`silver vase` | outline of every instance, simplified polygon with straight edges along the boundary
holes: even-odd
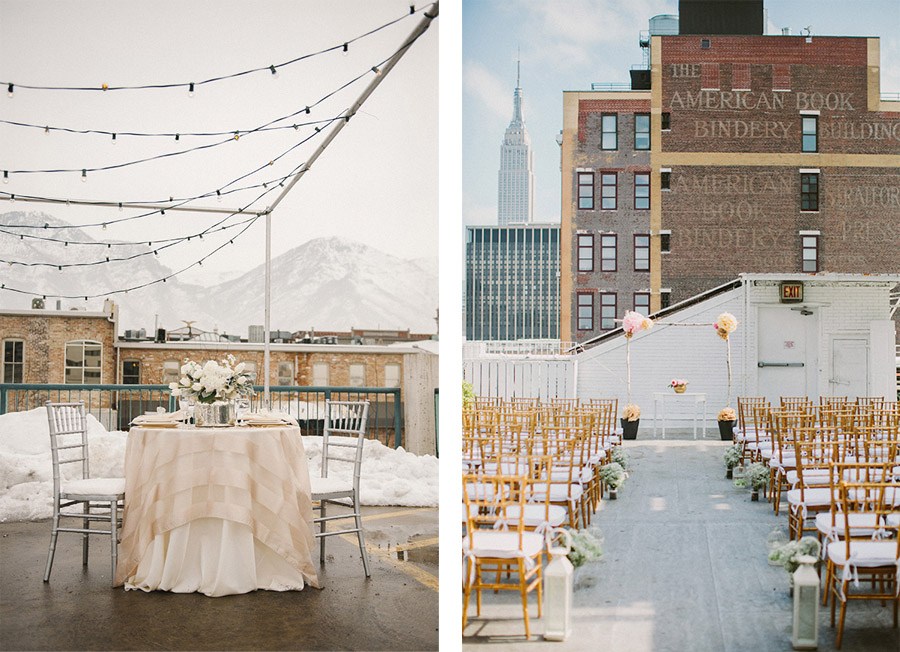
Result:
[[[197,403],[195,407],[195,423],[197,427],[226,427],[235,425],[235,407],[233,401],[217,401],[212,403]]]

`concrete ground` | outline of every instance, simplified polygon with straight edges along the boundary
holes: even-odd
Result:
[[[574,597],[573,633],[566,643],[542,641],[543,621],[536,618],[536,597],[530,596],[532,640],[525,644],[520,597],[517,592],[486,593],[482,617],[476,617],[473,598],[463,642],[466,649],[489,643],[492,650],[550,649],[595,650],[626,650],[630,652],[770,652],[791,650],[792,603],[786,570],[768,564],[766,538],[774,528],[787,528],[785,511],[776,517],[768,501],[751,502],[748,489],[737,489],[724,476],[723,451],[728,444],[710,439],[694,441],[683,435],[653,440],[640,432],[638,440],[624,442],[633,468],[616,501],[605,500],[593,522],[605,538],[603,559],[580,570]],[[895,652],[900,650],[900,633],[892,627],[891,608],[871,600],[848,605],[842,649],[849,652]],[[819,650],[834,650],[835,630],[829,626],[829,607],[819,611]]]
[[[437,510],[432,508],[363,508],[372,575],[367,581],[354,538],[330,537],[326,544],[327,562],[319,575],[326,588],[289,592],[257,591],[249,594],[210,598],[200,594],[147,593],[110,588],[108,542],[100,537],[92,537],[89,567],[81,566],[81,541],[78,535],[60,535],[50,583],[42,583],[50,532],[50,521],[0,524],[0,650],[435,650],[438,646],[438,583]]]

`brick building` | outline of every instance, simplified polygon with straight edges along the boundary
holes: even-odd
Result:
[[[696,18],[713,4],[681,1],[681,23],[691,34],[649,36],[650,77],[633,76],[632,91],[565,91],[562,154],[561,340],[585,341],[611,329],[627,309],[654,312],[750,272],[815,273],[897,273],[900,261],[900,102],[880,99],[879,38],[808,36],[765,36],[760,33],[712,33],[696,29],[716,22]],[[759,12],[761,26],[762,2],[743,2],[744,9]]]
[[[67,311],[47,309],[15,310],[0,309],[0,345],[2,349],[2,382],[48,384],[166,384],[178,379],[180,366],[186,358],[198,360],[219,359],[230,353],[250,366],[258,384],[263,384],[264,353],[262,343],[215,341],[156,342],[144,340],[132,341],[117,338],[117,313],[115,304],[108,300],[102,312]],[[381,345],[270,344],[270,385],[399,387],[402,383],[404,355],[414,350]]]

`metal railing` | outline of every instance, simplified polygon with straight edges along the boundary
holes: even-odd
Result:
[[[549,356],[570,355],[575,343],[557,340],[482,340],[463,343],[463,359],[477,358],[488,355],[541,356]]]
[[[128,430],[130,422],[136,417],[160,407],[173,412],[178,406],[167,385],[88,384],[84,385],[58,384],[0,384],[0,414],[25,411],[43,406],[48,401],[61,402],[84,401],[87,410],[108,430]],[[271,409],[288,413],[297,418],[304,435],[321,435],[324,427],[325,401],[330,399],[346,401],[369,400],[370,404],[367,436],[395,448],[404,446],[401,393],[400,388],[275,386],[270,388]],[[251,410],[261,408],[262,387],[257,385],[257,395],[251,399]]]

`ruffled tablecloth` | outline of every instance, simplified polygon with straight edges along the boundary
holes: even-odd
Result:
[[[307,585],[320,586],[311,553],[314,542],[308,466],[298,427],[258,428],[133,428],[128,435],[125,464],[126,496],[115,583],[129,589],[199,592],[212,596],[244,593],[258,589],[297,590]]]

